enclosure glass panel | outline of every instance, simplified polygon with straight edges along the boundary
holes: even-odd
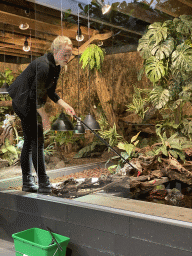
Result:
[[[47,174],[53,186],[51,196],[68,198],[82,202],[95,203],[111,207],[157,215],[163,205],[183,207],[183,209],[192,208],[192,129],[191,85],[192,81],[192,6],[190,1],[118,1],[63,1],[25,1],[21,3],[10,0],[1,2],[0,29],[0,84],[2,91],[0,95],[1,148],[0,153],[0,190],[13,189],[22,190],[22,173],[31,176],[38,185],[40,175]],[[12,85],[17,81],[21,105],[16,99],[12,106],[12,94],[5,93],[7,87]],[[143,210],[142,202],[149,202],[151,208]],[[62,47],[55,40],[59,36],[67,41],[61,43]],[[30,90],[29,103],[22,95]],[[119,197],[124,199],[123,205],[117,207]],[[163,215],[162,217],[178,218],[177,213],[173,216]],[[133,209],[136,200],[138,209]]]

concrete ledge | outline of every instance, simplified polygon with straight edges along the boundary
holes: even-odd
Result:
[[[68,246],[72,251],[72,256],[145,256],[165,256],[169,255],[180,256],[192,256],[192,224],[191,217],[192,210],[190,209],[158,204],[118,197],[111,194],[99,193],[78,198],[74,200],[33,193],[28,193],[16,190],[5,190],[0,192],[0,238],[13,243],[12,234],[24,230],[34,227],[45,229],[47,225],[54,232],[71,238]],[[48,175],[55,178],[65,174],[79,171],[86,168],[84,166],[79,167],[64,168],[65,170],[48,171]],[[179,209],[179,214],[176,218],[173,213]],[[190,221],[186,221],[188,216]],[[91,168],[88,164],[86,167]]]
[[[61,169],[51,170],[47,171],[47,175],[52,179],[73,173],[77,172],[81,172],[88,169],[93,168],[99,167],[102,168],[105,166],[105,162],[96,162],[98,163],[87,164],[75,166],[67,167]],[[2,191],[8,189],[8,187],[13,187],[22,186],[22,176],[17,176],[17,177],[5,179],[1,179],[0,182],[0,191]],[[36,173],[33,174],[36,176]],[[110,164],[106,165],[109,166],[109,165]]]
[[[0,239],[12,241],[11,234],[34,227],[46,229],[46,226],[50,227],[53,232],[70,237],[69,247],[73,252],[72,256],[102,256],[107,255],[120,256],[125,255],[136,256],[140,255],[155,256],[169,255],[180,256],[192,256],[192,223],[165,218],[152,216],[153,215],[143,214],[132,211],[103,206],[74,200],[58,198],[39,194],[28,193],[20,191],[4,191],[0,193],[1,206],[0,207]],[[109,198],[104,200],[109,202]],[[116,206],[118,207],[116,200]]]

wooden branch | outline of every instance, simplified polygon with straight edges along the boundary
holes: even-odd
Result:
[[[175,179],[180,180],[180,181],[189,185],[192,185],[192,172],[188,170],[183,166],[174,158],[169,154],[169,159],[163,159],[162,157],[162,161],[163,161],[165,165],[164,166],[164,170],[166,174],[170,179],[175,180]]]
[[[189,1],[183,0],[177,0],[184,4],[190,7],[192,7],[192,2],[188,0]]]
[[[93,34],[93,36],[86,42],[81,46],[79,48],[79,52],[78,49],[73,49],[72,53],[75,55],[82,54],[83,52],[89,44],[95,40],[105,40],[111,37],[113,33],[111,32],[110,32],[103,34],[96,34],[99,32],[94,31]],[[69,61],[70,62],[75,56],[72,56]]]

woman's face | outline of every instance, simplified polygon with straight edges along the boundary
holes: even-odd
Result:
[[[58,51],[58,52],[54,54],[54,58],[55,58],[56,65],[64,66],[67,65],[68,62],[72,54],[72,47],[67,45],[65,46]]]

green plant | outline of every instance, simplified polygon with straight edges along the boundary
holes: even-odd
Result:
[[[82,61],[82,69],[85,69],[89,64],[90,70],[93,70],[95,68],[99,71],[101,71],[101,67],[104,59],[105,51],[98,46],[94,44],[90,44],[84,51],[81,56],[80,61],[79,59],[80,64]]]
[[[183,135],[190,139],[191,142],[192,140],[192,121],[187,119],[184,119],[182,122],[181,127],[181,131]]]
[[[9,85],[11,84],[14,78],[14,76],[12,74],[12,69],[11,71],[8,67],[5,71],[6,72],[0,72],[0,82],[1,86],[5,83],[7,83]]]
[[[139,142],[139,140],[137,140],[138,136],[139,136],[140,132],[131,138],[131,143],[123,142],[119,142],[117,146],[120,149],[124,150],[126,152],[121,152],[121,156],[125,159],[124,161],[123,159],[121,159],[119,160],[117,165],[113,165],[108,168],[110,171],[115,168],[116,168],[116,172],[117,172],[122,168],[125,163],[125,160],[128,160],[130,160],[134,155],[135,150],[136,146]],[[119,156],[113,156],[115,157],[111,157],[107,162],[107,164],[110,160],[119,158]]]
[[[191,43],[192,25],[192,16],[188,15],[182,15],[178,18],[176,18],[163,22],[156,22],[150,25],[146,33],[139,41],[138,50],[143,58],[144,59],[143,68],[140,74],[145,71],[146,75],[153,84],[154,87],[150,94],[150,100],[157,109],[161,109],[167,106],[174,114],[175,122],[179,123],[181,120],[182,107],[185,102],[191,100],[191,96],[186,98],[186,93],[183,92],[187,89],[191,94],[192,86],[191,88],[192,80],[192,47]]]
[[[148,152],[147,154],[152,155],[159,155],[160,153],[164,155],[164,156],[168,156],[170,153],[174,158],[178,159],[179,158],[184,161],[185,159],[185,154],[183,150],[186,148],[190,148],[192,145],[192,144],[183,137],[179,137],[177,133],[173,134],[171,137],[167,138],[166,133],[165,131],[162,136],[159,131],[157,134],[160,138],[161,141],[161,145],[156,147],[154,150]],[[161,162],[161,158],[159,157],[158,156],[158,161]]]
[[[145,115],[145,114],[149,108],[150,107],[146,107],[146,104],[149,100],[147,96],[146,98],[146,95],[149,91],[149,89],[140,89],[135,86],[134,85],[134,89],[133,100],[131,104],[127,105],[128,108],[127,111],[134,112],[138,114],[143,120]],[[142,96],[142,93],[146,94],[145,95],[145,97]]]
[[[0,118],[1,120],[5,118],[5,114],[9,112],[12,108],[12,106],[6,106],[8,107],[4,106],[1,106],[0,111]],[[5,95],[1,94],[3,95],[0,94],[0,101],[11,101],[12,99],[9,95]]]
[[[9,164],[11,165],[15,159],[18,159],[18,153],[21,153],[19,149],[16,147],[10,144],[9,140],[7,139],[5,139],[5,144],[1,147],[1,151],[3,155],[2,158],[8,160]]]
[[[104,114],[102,113],[101,112],[100,117],[98,120],[99,126],[100,124],[101,131],[104,131],[109,128],[109,123],[108,123],[106,118]]]
[[[44,154],[47,155],[51,155],[55,152],[57,151],[54,149],[54,143],[52,143],[48,145],[44,150]]]
[[[65,145],[69,143],[73,143],[78,140],[79,140],[79,137],[75,137],[73,133],[73,131],[49,131],[49,140],[52,146],[52,143],[54,143],[59,146]]]
[[[118,134],[116,129],[116,125],[115,122],[112,128],[111,128],[107,131],[99,131],[99,133],[103,139],[106,139],[111,147],[115,147],[118,143],[119,141],[123,139],[122,136]],[[110,151],[110,148],[108,148],[108,151]]]

